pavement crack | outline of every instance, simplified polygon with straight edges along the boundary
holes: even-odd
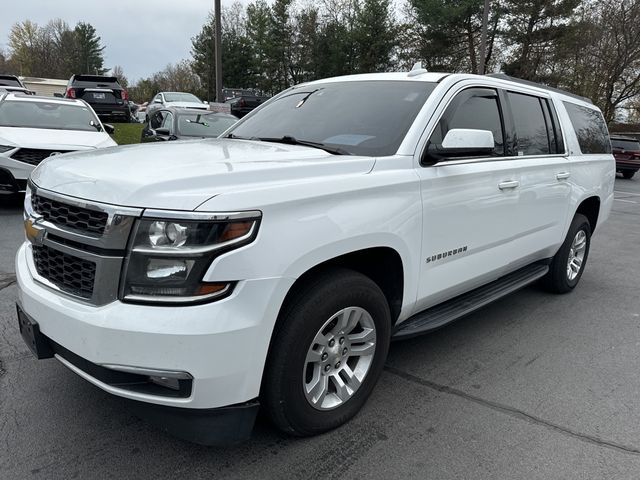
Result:
[[[0,274],[0,291],[16,283],[16,278],[15,274],[1,273]]]
[[[597,436],[579,432],[528,413],[520,409],[482,398],[465,392],[459,389],[424,379],[388,365],[384,367],[386,371],[407,381],[429,388],[438,392],[456,396],[463,399],[473,402],[482,406],[517,419],[526,421],[533,424],[538,425],[576,439],[580,441],[601,447],[612,449],[623,453],[635,455],[640,455],[640,449],[636,447],[623,444],[601,438]]]

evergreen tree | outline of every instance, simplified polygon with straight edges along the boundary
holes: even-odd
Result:
[[[81,73],[101,75],[105,73],[103,52],[106,47],[101,45],[101,39],[92,25],[84,22],[79,22],[76,26],[74,30],[76,45],[76,49],[73,63],[74,73]]]
[[[363,73],[387,71],[392,65],[392,53],[396,43],[396,26],[392,14],[392,6],[389,0],[365,0],[357,11],[355,27],[353,34],[356,43],[357,59],[356,71]]]

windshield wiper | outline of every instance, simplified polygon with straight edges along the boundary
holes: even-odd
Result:
[[[259,138],[255,137],[249,137],[236,135],[232,133],[230,133],[223,138],[226,138],[230,139],[249,140],[260,140]]]
[[[299,140],[292,136],[286,135],[285,136],[272,138],[264,137],[257,138],[257,140],[267,142],[306,146],[323,150],[334,155],[351,155],[351,153],[339,147],[330,146],[323,143],[304,140]]]

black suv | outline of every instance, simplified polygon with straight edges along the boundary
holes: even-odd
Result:
[[[87,102],[101,119],[107,119],[112,121],[131,122],[131,113],[129,105],[129,99],[127,91],[120,85],[116,77],[92,75],[75,74],[69,80],[65,94],[65,98],[74,98],[81,99]]]

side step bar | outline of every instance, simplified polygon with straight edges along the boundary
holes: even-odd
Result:
[[[486,305],[526,286],[543,277],[549,270],[548,265],[535,263],[516,271],[488,284],[432,307],[411,317],[397,326],[392,338],[393,340],[404,339],[425,333],[441,327],[470,313]]]

